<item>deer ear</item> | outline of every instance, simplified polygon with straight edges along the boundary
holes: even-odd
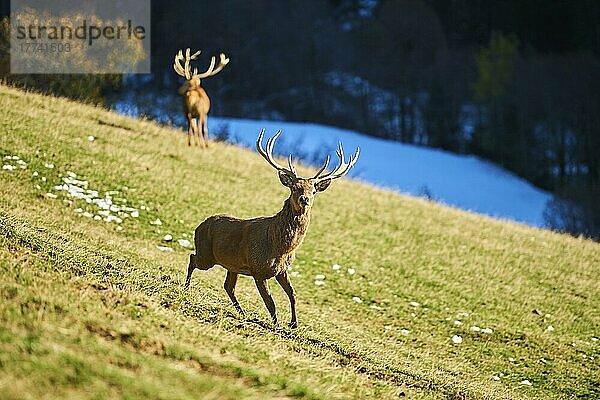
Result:
[[[293,186],[294,182],[292,177],[288,174],[282,171],[279,171],[279,178],[281,183],[285,186],[290,188]]]
[[[327,179],[317,182],[315,185],[316,190],[319,192],[321,192],[327,189],[329,186],[331,182],[331,179]]]

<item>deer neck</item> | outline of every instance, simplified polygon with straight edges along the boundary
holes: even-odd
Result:
[[[282,210],[274,216],[274,223],[272,226],[272,238],[275,251],[280,254],[291,253],[301,244],[305,236],[310,220],[310,208],[306,208],[298,211],[292,206],[290,197],[284,203]]]

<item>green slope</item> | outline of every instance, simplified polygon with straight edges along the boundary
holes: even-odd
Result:
[[[128,398],[171,399],[196,398],[395,398],[403,393],[415,399],[600,398],[600,341],[599,286],[600,244],[479,216],[342,179],[317,198],[309,232],[294,265],[300,328],[273,327],[251,279],[241,278],[236,293],[249,314],[245,320],[234,311],[223,288],[224,270],[195,271],[190,292],[182,290],[189,249],[161,240],[166,233],[189,241],[196,225],[212,213],[230,213],[244,218],[278,212],[287,194],[271,168],[253,152],[215,143],[207,151],[187,147],[180,132],[84,105],[0,86],[0,156],[16,169],[1,169],[0,174],[0,398]],[[121,224],[84,217],[85,211],[98,216],[98,206],[55,189],[72,171],[103,199],[108,191],[114,203],[138,211],[139,217],[124,217]],[[287,298],[273,280],[271,284],[281,321],[289,319]],[[316,274],[326,274],[325,286],[314,285]],[[471,327],[490,328],[492,333],[472,332]],[[464,339],[460,345],[452,342],[454,334]],[[173,252],[160,251],[157,246],[170,246]]]

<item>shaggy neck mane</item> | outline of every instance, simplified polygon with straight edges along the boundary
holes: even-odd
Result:
[[[302,242],[306,233],[310,220],[310,207],[300,211],[295,211],[289,197],[284,203],[282,210],[274,216],[273,224],[271,225],[270,234],[273,246],[275,246],[274,250],[279,254],[292,253]]]

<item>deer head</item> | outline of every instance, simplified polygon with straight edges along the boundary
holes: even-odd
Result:
[[[210,65],[206,71],[199,74],[197,68],[194,68],[193,73],[190,68],[190,62],[196,59],[201,53],[201,49],[193,54],[190,53],[190,48],[187,48],[184,56],[182,49],[176,54],[173,67],[176,73],[186,79],[186,84],[190,87],[199,87],[202,79],[215,75],[221,71],[230,61],[223,53],[220,53],[220,60],[219,64],[215,69],[215,57],[212,55]],[[184,63],[183,67],[181,64],[182,60]]]
[[[313,203],[316,194],[325,190],[328,188],[332,180],[337,179],[345,175],[353,167],[357,160],[361,149],[358,146],[355,153],[346,164],[342,144],[340,142],[336,153],[339,158],[339,165],[329,172],[326,172],[330,159],[328,155],[326,161],[313,177],[307,178],[299,177],[293,164],[291,154],[288,158],[288,168],[280,166],[274,159],[272,153],[275,141],[281,133],[281,129],[272,137],[268,141],[265,149],[262,148],[262,141],[265,131],[263,128],[257,140],[256,146],[259,153],[270,165],[278,171],[279,178],[282,184],[291,190],[290,200],[293,207],[296,212],[300,212],[309,211]]]

